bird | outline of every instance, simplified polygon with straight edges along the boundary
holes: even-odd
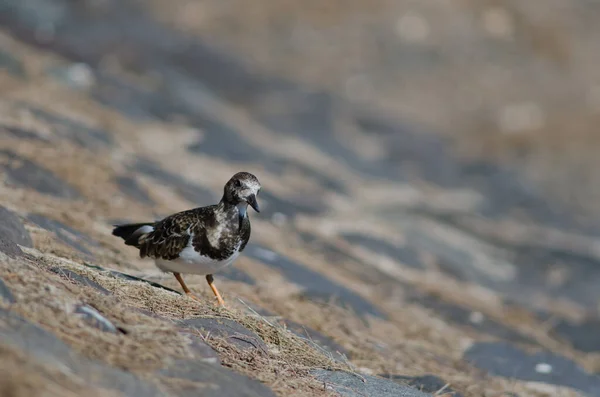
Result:
[[[220,306],[224,307],[225,303],[214,283],[213,274],[230,266],[245,248],[250,238],[251,226],[247,209],[250,205],[256,212],[260,213],[257,197],[262,187],[256,176],[248,172],[241,171],[232,176],[224,186],[222,197],[218,204],[195,208],[176,213],[154,222],[134,223],[115,225],[112,234],[123,239],[125,245],[137,248],[141,258],[152,258],[159,269],[173,274],[187,296],[200,301],[189,289],[180,274],[193,274],[204,275]]]

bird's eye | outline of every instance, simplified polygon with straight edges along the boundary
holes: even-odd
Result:
[[[240,180],[238,179],[236,179],[234,185],[237,187],[241,187],[241,185],[242,185]]]

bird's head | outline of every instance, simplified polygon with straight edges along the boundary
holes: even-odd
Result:
[[[224,188],[224,200],[229,203],[238,206],[239,209],[241,204],[245,212],[246,205],[250,205],[256,212],[260,212],[257,197],[261,189],[261,185],[256,176],[247,172],[238,172],[227,182]]]

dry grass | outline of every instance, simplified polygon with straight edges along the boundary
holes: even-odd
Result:
[[[6,280],[18,301],[10,309],[50,331],[85,356],[145,377],[150,376],[152,371],[165,367],[171,360],[179,358],[192,358],[187,347],[189,340],[185,335],[181,334],[171,321],[196,317],[230,319],[236,321],[257,334],[266,344],[267,350],[250,351],[242,350],[218,337],[196,333],[218,352],[223,364],[267,384],[280,394],[299,393],[303,395],[322,395],[322,386],[310,376],[309,371],[316,368],[353,371],[348,365],[334,361],[330,354],[317,348],[307,340],[297,336],[276,323],[248,310],[216,307],[208,298],[204,304],[170,292],[152,287],[145,283],[126,281],[99,272],[66,259],[24,248],[30,254],[30,259],[19,262],[19,273],[12,270],[16,264],[11,260],[0,267],[0,277]],[[77,303],[84,303],[96,309],[126,334],[115,334],[103,332],[89,326],[76,316],[71,315]],[[52,273],[47,270],[56,266],[67,268],[91,279],[115,294],[106,296],[89,287],[82,287]],[[140,313],[136,308],[149,311],[163,320]]]

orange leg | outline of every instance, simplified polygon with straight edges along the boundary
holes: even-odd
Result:
[[[180,284],[185,294],[189,297],[196,300],[201,301],[200,298],[199,298],[192,294],[192,293],[187,286],[182,278],[180,273],[173,273],[175,277]]]
[[[225,304],[219,292],[214,284],[214,280],[212,274],[211,276],[210,274],[206,276],[206,279],[210,287],[217,299],[220,306],[224,306]]]

